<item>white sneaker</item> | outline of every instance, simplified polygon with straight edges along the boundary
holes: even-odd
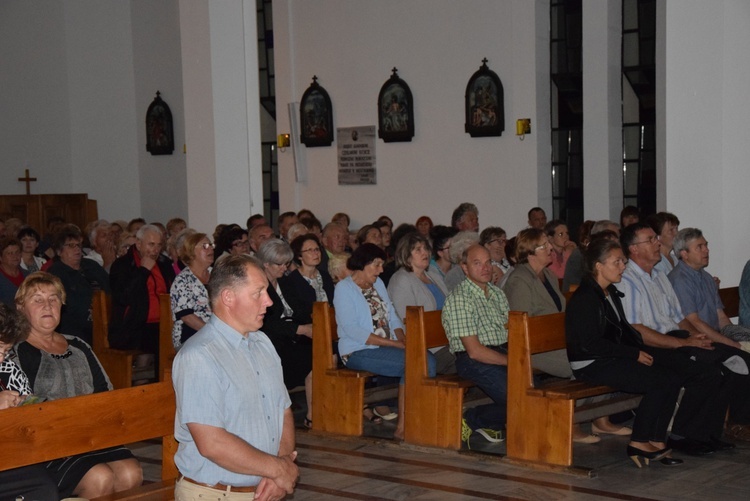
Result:
[[[503,442],[505,438],[502,431],[495,430],[487,428],[480,428],[474,431],[478,433],[482,436],[488,441],[492,443],[496,443]]]

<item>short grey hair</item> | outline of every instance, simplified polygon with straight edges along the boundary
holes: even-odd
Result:
[[[105,227],[111,227],[111,224],[107,220],[101,219],[92,223],[92,228],[89,234],[89,241],[93,248],[97,235],[99,229]]]
[[[142,240],[147,232],[153,232],[157,233],[163,237],[165,236],[162,231],[159,227],[153,224],[145,224],[138,229],[135,235],[136,239]]]
[[[294,254],[289,244],[278,238],[271,238],[262,243],[256,255],[262,264],[273,264],[286,263],[293,260]]]
[[[478,216],[479,212],[477,206],[472,203],[461,203],[453,212],[451,222],[451,224],[454,228],[458,222],[466,215],[464,214],[471,212]]]
[[[690,242],[696,239],[703,237],[703,233],[700,229],[688,227],[689,228],[684,228],[678,232],[673,241],[673,249],[678,259],[682,260],[681,251],[688,251],[688,247]]]
[[[479,235],[477,232],[469,231],[463,231],[456,234],[451,240],[450,255],[450,259],[454,264],[458,264],[461,262],[464,251],[473,245],[479,243]]]
[[[590,235],[594,235],[602,231],[610,229],[610,226],[616,227],[619,233],[620,225],[613,221],[609,220],[598,220],[593,224],[591,228]]]
[[[256,258],[245,254],[238,255],[229,255],[217,261],[214,266],[210,275],[209,281],[206,287],[212,308],[213,308],[219,299],[223,290],[230,289],[236,290],[239,287],[247,283],[247,270],[250,266],[256,268],[265,275],[262,265]]]

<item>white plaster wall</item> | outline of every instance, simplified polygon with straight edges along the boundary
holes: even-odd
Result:
[[[710,272],[721,277],[723,286],[736,285],[748,256],[748,225],[746,215],[750,209],[750,200],[747,195],[750,179],[747,164],[750,153],[750,142],[747,137],[747,118],[750,114],[750,103],[747,98],[747,83],[750,78],[750,70],[746,64],[750,43],[750,3],[739,0],[727,0],[723,2],[667,1],[666,9],[666,209],[678,215],[682,227],[693,226],[703,230],[711,248]]]
[[[621,2],[617,0],[584,0],[582,4],[583,40],[582,54],[583,60],[583,97],[584,209],[584,219],[600,220],[604,219],[619,220],[623,197],[622,154],[621,41]]]
[[[67,68],[72,175],[72,191],[86,193],[98,202],[99,216],[106,219],[129,218],[141,216],[141,194],[139,188],[136,120],[132,33],[130,3],[113,0],[81,0],[64,3],[64,21],[67,56]]]
[[[295,183],[291,149],[279,154],[279,176],[282,211],[309,207],[324,221],[343,209],[351,215],[355,229],[385,213],[397,222],[412,222],[425,213],[436,223],[449,224],[452,211],[460,202],[472,201],[480,208],[480,226],[501,225],[512,234],[525,225],[527,209],[538,204],[537,189],[539,163],[549,163],[549,135],[540,155],[535,128],[541,116],[549,117],[549,98],[540,99],[537,83],[537,44],[542,43],[548,53],[548,42],[531,28],[536,23],[539,8],[546,19],[550,15],[544,2],[476,0],[458,2],[426,0],[384,0],[376,2],[336,0],[303,1],[277,0],[274,4],[277,108],[284,109],[288,102],[298,102],[315,74],[333,100],[334,127],[377,125],[377,94],[395,66],[412,91],[415,105],[415,136],[410,143],[376,143],[378,186],[339,186],[337,181],[336,146],[306,149],[308,183]],[[506,130],[500,138],[472,138],[464,132],[464,94],[467,81],[485,56],[491,69],[497,73],[504,84]],[[533,131],[523,142],[514,136],[516,118],[531,118]],[[278,113],[278,132],[290,132],[287,115]]]
[[[39,181],[31,184],[31,193],[73,192],[68,91],[66,38],[62,3],[21,0],[0,1],[0,106],[0,194],[25,194],[25,184],[16,181],[27,167]]]
[[[139,188],[141,195],[141,214],[149,221],[167,221],[173,217],[187,217],[187,179],[185,155],[182,148],[185,143],[185,133],[181,53],[178,4],[176,0],[164,0],[157,2],[149,0],[131,0],[133,60],[135,91],[135,140],[137,151]],[[151,155],[146,149],[145,119],[147,110],[154,98],[157,90],[161,92],[161,97],[168,105],[172,113],[174,124],[175,151],[170,155]]]

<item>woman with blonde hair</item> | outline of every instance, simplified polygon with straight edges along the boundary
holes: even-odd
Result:
[[[177,276],[170,289],[171,306],[173,323],[172,338],[175,349],[178,349],[210,319],[211,309],[207,290],[205,286],[209,280],[214,258],[214,246],[205,233],[190,233],[185,237],[179,250],[179,258],[186,266]]]
[[[16,293],[15,302],[17,307],[26,317],[30,325],[30,332],[27,340],[16,346],[17,364],[27,375],[34,394],[49,400],[61,399],[111,390],[111,382],[90,346],[79,338],[57,332],[62,307],[66,300],[66,294],[59,277],[43,272],[35,272],[27,277]],[[47,470],[57,481],[61,499],[74,495],[82,498],[91,499],[140,486],[142,482],[142,471],[139,463],[127,448],[120,446],[80,454],[75,456],[52,461],[46,464]]]

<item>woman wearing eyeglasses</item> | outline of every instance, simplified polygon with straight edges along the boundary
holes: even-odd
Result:
[[[211,315],[211,309],[207,291],[205,285],[209,281],[214,255],[214,246],[205,233],[192,233],[185,238],[180,249],[178,249],[179,258],[187,265],[177,276],[170,290],[171,306],[173,323],[172,338],[175,349],[179,349],[184,342],[199,330],[209,319]]]
[[[300,318],[290,305],[279,282],[285,275],[294,256],[290,245],[280,239],[273,238],[261,243],[256,256],[262,262],[269,284],[267,290],[273,304],[267,308],[261,329],[271,340],[281,360],[285,385],[289,389],[305,385],[308,408],[306,424],[310,423],[312,409],[311,405],[312,389],[311,383],[312,373],[312,323],[310,318]]]
[[[564,221],[557,219],[547,223],[544,229],[549,241],[551,248],[551,260],[548,268],[553,272],[558,279],[563,279],[568,260],[572,252],[577,246],[570,240],[568,228]]]
[[[544,231],[532,228],[520,231],[516,238],[516,266],[508,276],[503,288],[511,310],[527,312],[529,316],[539,316],[565,311],[566,301],[558,286],[558,279],[548,266],[552,261],[553,247]],[[573,376],[565,349],[533,355],[532,360],[533,367],[553,376],[569,379]],[[593,422],[592,429],[594,433],[588,434],[576,427],[574,431],[574,441],[581,443],[595,443],[600,441],[599,434],[627,435],[631,433],[630,428],[613,425],[607,417],[600,417]]]

